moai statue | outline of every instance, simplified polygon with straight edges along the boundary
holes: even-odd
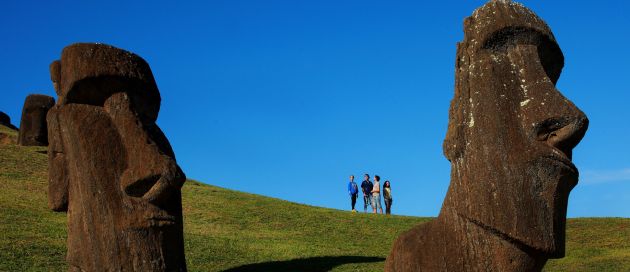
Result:
[[[564,63],[564,57],[549,27],[531,11],[520,4],[507,1],[490,1],[464,20],[464,41],[458,44],[457,49],[455,94],[450,106],[448,131],[443,146],[445,156],[451,163],[451,182],[440,213],[436,220],[415,227],[398,237],[386,262],[385,271],[540,271],[549,258],[563,258],[565,251],[565,228],[568,194],[578,181],[578,171],[571,161],[572,151],[587,131],[588,120],[584,114],[557,90],[555,86]]]
[[[160,95],[149,66],[142,58],[134,54],[108,45],[83,43],[70,45],[64,49],[60,60],[52,63],[50,68],[52,80],[59,98],[57,103],[49,112],[47,119],[50,138],[49,153],[49,207],[56,211],[67,211],[68,219],[67,259],[70,271],[186,271],[184,251],[181,197],[181,188],[185,180],[185,175],[176,163],[174,154],[168,140],[156,124],[160,103]]]
[[[48,111],[55,103],[54,97],[38,94],[31,94],[26,97],[23,108],[22,113],[18,138],[18,144],[24,146],[47,146],[48,144],[47,128],[46,123],[46,116]]]
[[[0,132],[0,145],[11,144],[15,144],[17,141],[17,137],[13,136],[10,132],[8,134],[3,131],[5,129],[1,129]],[[18,130],[15,126],[11,124],[10,116],[1,111],[0,112],[0,125],[4,126],[5,128],[11,130],[16,131]]]
[[[10,129],[14,130],[18,130],[18,128],[11,124],[11,121],[10,116],[5,113],[1,111],[0,112],[0,125],[2,125]]]

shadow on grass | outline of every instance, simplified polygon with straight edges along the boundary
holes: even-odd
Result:
[[[300,271],[323,272],[332,270],[334,267],[346,264],[355,263],[363,263],[380,262],[385,260],[385,258],[379,257],[355,256],[323,256],[319,257],[314,257],[284,261],[276,261],[243,265],[223,271],[224,272],[251,271]]]

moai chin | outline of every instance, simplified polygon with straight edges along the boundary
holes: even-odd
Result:
[[[185,180],[185,175],[176,163],[174,154],[166,137],[155,123],[160,105],[160,95],[148,64],[137,55],[108,45],[83,43],[71,45],[63,49],[61,59],[50,65],[51,76],[59,101],[49,112],[47,117],[49,138],[49,207],[56,211],[68,211],[68,224],[67,259],[70,271],[186,271],[184,251],[181,197],[181,188]]]
[[[531,11],[520,4],[507,1],[490,1],[464,20],[464,40],[457,45],[455,94],[450,106],[448,131],[443,146],[445,156],[451,163],[451,182],[438,218],[431,222],[417,226],[398,237],[386,262],[386,271],[540,271],[548,259],[564,257],[566,212],[569,193],[578,182],[578,170],[571,161],[572,150],[580,141],[587,130],[588,118],[558,91],[555,86],[564,63],[564,57],[549,27]]]

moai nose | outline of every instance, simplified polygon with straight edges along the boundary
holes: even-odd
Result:
[[[173,161],[169,161],[159,169],[161,173],[159,178],[144,194],[142,198],[155,205],[166,209],[169,205],[169,203],[174,195],[180,190],[186,178],[180,167]]]
[[[564,117],[547,119],[541,122],[537,126],[537,140],[543,141],[548,145],[557,149],[564,153],[568,159],[572,159],[572,150],[582,139],[588,127],[589,120],[583,113],[579,112],[575,117]]]
[[[151,167],[146,169],[127,169],[123,174],[121,180],[121,184],[125,193],[130,196],[135,197],[140,197],[153,204],[160,207],[167,205],[174,192],[180,190],[186,178],[184,173],[174,160],[166,159],[162,161],[151,163]],[[139,176],[139,172],[144,174]]]

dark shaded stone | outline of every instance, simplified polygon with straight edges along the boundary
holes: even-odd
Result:
[[[398,237],[386,262],[386,271],[540,271],[549,258],[564,257],[566,212],[569,193],[578,182],[578,171],[571,162],[572,150],[580,141],[587,130],[588,118],[554,87],[563,66],[564,58],[549,27],[531,11],[520,4],[507,1],[490,1],[464,20],[465,38],[457,47],[455,94],[450,106],[448,131],[444,143],[444,154],[451,163],[451,182],[439,216],[436,220],[417,226]]]
[[[14,130],[18,130],[18,128],[11,124],[10,116],[5,113],[0,111],[0,125],[2,125],[6,127]]]
[[[159,92],[150,68],[147,62],[137,55],[105,44],[77,43],[63,49],[61,60],[54,62],[50,65],[51,78],[59,96],[60,104],[79,103],[100,106],[114,93],[124,91],[134,103],[136,113],[149,122],[156,122],[161,100]]]
[[[59,105],[56,105],[50,109],[47,115],[47,123],[49,144],[48,149],[48,173],[49,177],[48,196],[48,205],[50,209],[60,212],[63,211],[67,211],[68,205],[68,183],[69,175],[67,169],[65,153],[62,141],[61,132],[61,128],[59,122]]]
[[[50,140],[49,151],[49,207],[55,211],[68,211],[68,248],[67,259],[71,271],[186,271],[184,252],[181,198],[181,188],[185,180],[185,175],[176,163],[174,154],[168,141],[155,122],[159,108],[159,94],[148,65],[138,56],[123,50],[100,44],[75,44],[64,49],[61,60],[51,64],[51,78],[58,83],[60,97],[59,102],[48,114]],[[133,99],[138,95],[147,95],[149,99]]]
[[[22,113],[18,138],[18,144],[24,146],[47,146],[48,144],[46,118],[47,112],[55,103],[54,97],[38,94],[32,94],[26,97],[23,108]]]
[[[1,124],[6,126],[6,124],[10,124],[10,117],[6,114],[5,113],[0,111],[0,124]]]

